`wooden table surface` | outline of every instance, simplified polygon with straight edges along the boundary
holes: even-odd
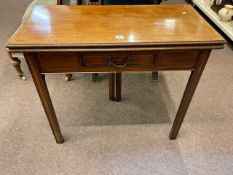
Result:
[[[17,31],[11,38],[7,44],[7,48],[16,47],[36,47],[40,46],[47,47],[60,46],[67,47],[76,46],[111,45],[159,45],[164,44],[168,45],[187,44],[208,44],[213,43],[222,44],[225,40],[189,5],[141,5],[139,6],[38,6],[34,8],[30,17]]]

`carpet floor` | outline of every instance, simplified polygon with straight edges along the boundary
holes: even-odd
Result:
[[[225,49],[213,51],[204,72],[177,139],[173,141],[168,140],[168,135],[190,72],[160,72],[160,80],[156,82],[150,82],[150,73],[136,74],[123,74],[122,103],[108,101],[108,79],[102,74],[103,80],[99,83],[95,83],[90,80],[90,74],[75,74],[72,82],[66,82],[63,75],[48,75],[46,79],[65,140],[65,144],[56,144],[53,137],[26,64],[22,59],[22,66],[27,78],[26,82],[18,79],[8,57],[4,47],[7,40],[20,24],[22,15],[31,0],[0,0],[0,140],[0,175],[17,174],[17,175],[34,174],[52,175],[57,174],[100,175],[155,175],[160,174],[197,175],[233,175],[233,53],[231,48],[226,45]]]

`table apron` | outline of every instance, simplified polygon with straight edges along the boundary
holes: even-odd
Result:
[[[196,67],[197,60],[200,54],[201,50],[180,50],[176,51],[172,50],[166,51],[149,51],[125,52],[104,52],[90,53],[86,52],[82,53],[78,52],[52,52],[34,53],[39,69],[40,73],[54,73],[77,72],[109,72],[138,71],[149,71],[172,70],[194,70]]]

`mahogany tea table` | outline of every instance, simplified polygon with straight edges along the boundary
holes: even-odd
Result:
[[[169,138],[176,139],[178,133],[192,98],[208,59],[212,49],[223,49],[225,40],[189,5],[151,5],[97,6],[65,6],[36,6],[33,10],[31,15],[19,28],[9,40],[6,46],[9,53],[14,53],[23,54],[26,60],[53,133],[57,143],[63,143],[64,141],[46,83],[45,75],[52,73],[95,72],[103,72],[110,73],[109,82],[109,99],[116,101],[120,101],[121,97],[121,73],[127,71],[131,72],[154,71],[165,71],[169,70],[174,71],[185,70],[191,72],[190,76],[171,130]]]

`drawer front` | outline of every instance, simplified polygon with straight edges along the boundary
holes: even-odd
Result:
[[[143,66],[154,66],[156,63],[156,58],[155,54],[112,54],[103,54],[99,55],[84,55],[82,56],[82,60],[83,66],[90,67],[110,67],[119,68]]]
[[[189,70],[195,69],[196,62],[200,52],[197,50],[193,50],[191,51],[168,51],[160,52],[159,55],[159,69],[162,70]]]
[[[41,72],[47,73],[54,72],[68,72],[77,71],[77,69],[79,66],[79,57],[77,53],[41,53],[37,55],[37,60],[39,64],[39,69],[40,67]]]
[[[37,60],[39,68],[41,73],[51,73],[74,72],[112,72],[119,71],[117,72],[126,71],[146,71],[169,70],[191,70],[195,69],[196,64],[200,51],[196,50],[189,50],[187,51],[160,51],[156,52],[152,51],[144,52],[119,52],[87,53],[68,52],[64,53],[41,53],[37,54]]]

